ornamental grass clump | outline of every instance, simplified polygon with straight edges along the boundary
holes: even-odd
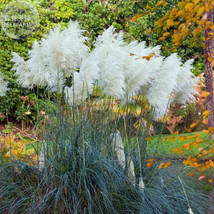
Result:
[[[12,59],[18,80],[24,87],[45,86],[58,94],[58,108],[46,111],[48,123],[44,125],[45,135],[41,151],[37,150],[40,155],[40,165],[22,167],[23,163],[12,163],[13,172],[23,175],[29,170],[31,174],[26,182],[27,186],[22,187],[13,181],[15,174],[6,172],[6,168],[2,167],[2,175],[10,175],[11,182],[6,182],[2,176],[0,202],[2,201],[2,211],[9,212],[26,211],[36,213],[132,213],[185,213],[189,209],[196,210],[196,194],[200,200],[207,197],[197,189],[193,193],[191,188],[185,188],[189,195],[188,201],[181,187],[177,176],[169,176],[153,163],[151,168],[146,169],[146,161],[152,154],[147,151],[147,142],[148,132],[153,121],[164,116],[170,103],[177,102],[188,102],[194,100],[195,87],[198,81],[191,73],[193,60],[189,60],[184,65],[175,53],[165,59],[160,53],[160,46],[154,47],[146,47],[144,42],[133,42],[128,44],[124,41],[122,32],[116,33],[113,27],[108,28],[95,40],[93,51],[84,44],[87,39],[83,35],[83,31],[79,29],[78,23],[70,22],[69,26],[63,30],[58,27],[50,32],[46,39],[42,39],[39,43],[35,42],[27,61],[14,53]],[[163,168],[170,167],[170,162],[162,163]],[[206,210],[206,202],[201,206],[201,210]],[[18,183],[25,179],[22,175]],[[64,96],[64,102],[60,97]]]
[[[124,174],[123,166],[119,162],[115,161],[114,156],[106,147],[105,142],[110,139],[105,139],[103,133],[96,130],[90,123],[83,120],[74,125],[72,129],[67,123],[61,121],[61,126],[57,129],[49,127],[50,132],[45,141],[44,158],[44,165],[42,169],[35,165],[30,165],[18,161],[8,162],[0,165],[0,213],[57,213],[61,214],[72,213],[106,214],[119,213],[136,214],[140,213],[144,214],[157,213],[184,214],[191,207],[194,213],[206,213],[207,197],[194,178],[188,178],[177,169],[173,168],[173,175],[171,169],[159,170],[157,164],[150,168],[144,169],[144,180],[145,186],[143,190],[137,185],[133,184],[131,180]],[[105,150],[105,156],[101,150]],[[182,188],[186,188],[184,193]],[[182,186],[179,180],[179,178],[182,182]],[[200,206],[197,205],[200,200]],[[53,147],[57,148],[56,152]]]

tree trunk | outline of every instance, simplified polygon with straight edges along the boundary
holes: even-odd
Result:
[[[204,29],[205,39],[205,79],[206,91],[210,93],[210,94],[207,98],[207,107],[210,112],[210,114],[208,118],[208,125],[209,127],[214,126],[213,117],[213,75],[212,62],[210,59],[214,57],[212,57],[213,53],[213,37],[210,33],[213,31],[210,28]],[[204,15],[207,20],[213,23],[213,10],[211,10],[205,14]]]

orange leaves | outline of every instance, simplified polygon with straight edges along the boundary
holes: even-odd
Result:
[[[188,165],[194,167],[198,167],[198,165],[197,160],[198,162],[197,158],[191,157],[186,158],[188,159],[183,160],[183,164],[186,165]]]
[[[166,37],[171,34],[170,33],[170,32],[166,32],[161,36]]]
[[[145,60],[150,61],[151,57],[155,56],[155,53],[151,53],[147,56],[143,56],[142,59],[147,59]]]
[[[210,95],[210,92],[204,91],[203,90],[201,96],[206,98],[207,97]]]
[[[190,172],[188,173],[187,174],[187,175],[192,177],[196,174]]]
[[[131,22],[137,22],[135,21],[144,15],[142,14],[138,14],[134,16],[133,16],[131,20]]]
[[[178,135],[180,133],[177,131],[172,134],[174,135]]]
[[[183,152],[183,150],[179,148],[174,148],[170,151],[180,154],[184,153]]]
[[[187,151],[190,150],[191,146],[191,144],[185,144],[181,146],[187,150]]]
[[[163,138],[162,143],[163,141],[163,143],[167,141],[167,138]]]
[[[163,163],[162,162],[159,166],[160,170],[161,168],[165,168],[165,169],[169,167],[171,164],[170,160],[169,162]]]
[[[153,159],[147,159],[149,160],[145,160],[147,161],[147,165],[145,165],[149,168],[154,164],[155,160]]]
[[[213,179],[208,179],[208,182],[211,183],[213,182]]]
[[[155,5],[158,6],[164,6],[164,8],[167,4],[168,3],[164,1],[160,1]]]
[[[201,122],[205,125],[208,125],[208,121],[209,120],[205,119]]]

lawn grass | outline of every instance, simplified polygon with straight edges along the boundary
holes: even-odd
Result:
[[[185,158],[189,156],[194,156],[198,154],[199,153],[198,148],[203,147],[201,148],[205,149],[209,146],[212,145],[213,140],[210,140],[208,135],[206,133],[198,132],[203,137],[200,139],[206,140],[206,142],[202,143],[198,146],[195,148],[191,146],[189,150],[184,149],[182,145],[191,143],[195,140],[191,139],[186,139],[185,141],[181,141],[181,139],[174,140],[170,139],[171,137],[175,138],[185,136],[183,137],[190,136],[195,136],[196,132],[191,132],[193,133],[186,133],[174,135],[166,135],[152,136],[150,140],[148,140],[148,151],[151,153],[155,153],[159,156],[181,158]],[[184,152],[180,154],[170,151],[174,148],[179,148],[183,149]],[[213,153],[212,155],[208,155],[210,156],[214,156]],[[165,142],[163,142],[164,140],[165,138]]]
[[[199,132],[197,132],[201,134],[203,140],[207,140],[206,142],[202,143],[198,146],[196,148],[192,147],[191,146],[189,150],[186,150],[181,146],[193,142],[193,139],[187,139],[184,141],[180,141],[182,140],[178,139],[174,141],[170,139],[171,137],[175,138],[185,136],[195,136],[195,132],[191,132],[193,133],[185,133],[174,135],[166,134],[151,136],[151,139],[147,140],[147,150],[151,155],[154,154],[159,157],[180,158],[185,158],[189,156],[194,156],[198,154],[199,153],[198,148],[202,147],[204,149],[211,145],[213,141],[209,139],[208,135],[205,133]],[[39,153],[40,151],[42,146],[42,142],[35,142],[37,143],[27,144],[26,147],[26,151],[33,149],[34,149]],[[182,154],[178,154],[174,152],[170,151],[174,148],[182,148],[184,152]],[[210,155],[205,156],[207,157],[214,156],[214,154]],[[165,142],[164,141],[163,143],[164,139],[166,139]],[[133,140],[134,142],[134,137]]]

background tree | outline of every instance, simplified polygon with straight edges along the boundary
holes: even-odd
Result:
[[[204,48],[204,54],[203,54],[205,65],[205,81],[206,89],[210,94],[207,98],[207,107],[210,112],[208,119],[208,126],[214,126],[213,119],[213,75],[212,66],[214,65],[213,60],[213,31],[214,27],[213,22],[213,0],[194,0],[190,1],[186,0],[185,1],[179,2],[176,7],[173,8],[168,12],[160,19],[156,23],[156,28],[158,32],[163,31],[162,37],[159,38],[159,40],[164,40],[170,36],[173,40],[175,46],[180,46],[186,37],[189,37],[190,39],[189,47],[200,47]],[[162,7],[166,6],[166,1],[161,1],[156,4],[157,7],[163,6]]]

